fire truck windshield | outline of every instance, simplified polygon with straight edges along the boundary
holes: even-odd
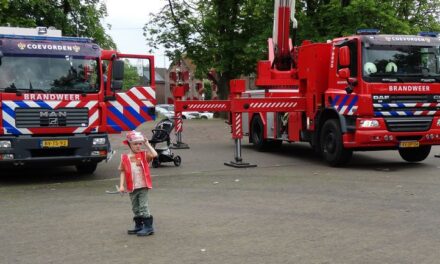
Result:
[[[0,92],[15,92],[19,91],[23,92],[48,93],[95,93],[99,91],[99,74],[98,61],[96,58],[72,57],[74,56],[53,57],[3,56],[1,60],[0,69]]]
[[[438,46],[409,46],[387,45],[368,45],[363,47],[362,54],[362,70],[364,80],[368,82],[440,82],[440,51]]]

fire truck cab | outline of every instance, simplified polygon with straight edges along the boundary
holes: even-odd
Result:
[[[268,73],[276,73],[276,69],[268,69],[270,61],[259,61],[257,84],[264,90],[246,92],[246,97],[303,97],[307,106],[300,111],[256,113],[246,119],[245,130],[250,136],[250,140],[259,150],[279,146],[282,141],[308,141],[323,158],[332,165],[341,165],[349,161],[354,150],[372,150],[397,149],[404,160],[411,162],[423,161],[429,154],[431,146],[440,144],[440,39],[435,35],[424,33],[417,35],[381,35],[373,30],[365,30],[353,36],[338,38],[326,43],[313,43],[306,41],[295,49],[294,62],[295,67],[286,72],[290,84],[282,84],[282,77],[275,80]]]
[[[46,162],[51,166],[66,165],[75,165],[80,173],[93,173],[98,163],[108,158],[112,151],[108,137],[108,133],[116,133],[134,129],[143,122],[154,119],[155,90],[154,77],[154,56],[121,54],[115,51],[103,51],[91,38],[63,37],[60,30],[41,28],[33,29],[0,27],[0,164],[22,165],[27,163]],[[121,91],[126,80],[124,74],[124,58],[141,59],[148,62],[133,67],[138,74],[140,82],[131,84],[126,91]]]

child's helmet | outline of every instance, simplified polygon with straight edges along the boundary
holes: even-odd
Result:
[[[145,138],[142,133],[134,130],[129,132],[128,132],[126,136],[126,140],[123,141],[124,144],[128,145],[128,143],[139,142],[144,142],[145,140]]]

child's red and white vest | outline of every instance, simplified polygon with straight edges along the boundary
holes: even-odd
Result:
[[[121,158],[121,162],[125,172],[126,185],[128,193],[133,191],[133,176],[131,170],[131,164],[130,159],[128,154],[122,154]],[[153,188],[152,187],[152,182],[150,173],[149,166],[147,159],[147,153],[145,152],[142,152],[135,154],[136,159],[140,159],[141,164],[143,173],[145,178],[146,187],[149,189]]]

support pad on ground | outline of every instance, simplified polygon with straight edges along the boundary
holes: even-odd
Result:
[[[190,149],[189,145],[185,143],[181,142],[176,142],[178,143],[174,143],[169,147],[172,149]]]
[[[248,163],[242,161],[241,152],[241,140],[240,138],[236,138],[235,141],[235,155],[234,160],[236,161],[225,162],[224,165],[229,166],[236,168],[244,168],[257,167],[257,165]]]
[[[181,131],[178,131],[176,134],[177,140],[176,138],[176,143],[174,143],[169,147],[172,149],[189,149],[189,148],[188,144],[182,142],[182,135]]]
[[[256,164],[252,164],[240,161],[239,162],[235,161],[231,161],[229,162],[225,162],[224,165],[236,168],[244,168],[257,167],[257,165]]]

